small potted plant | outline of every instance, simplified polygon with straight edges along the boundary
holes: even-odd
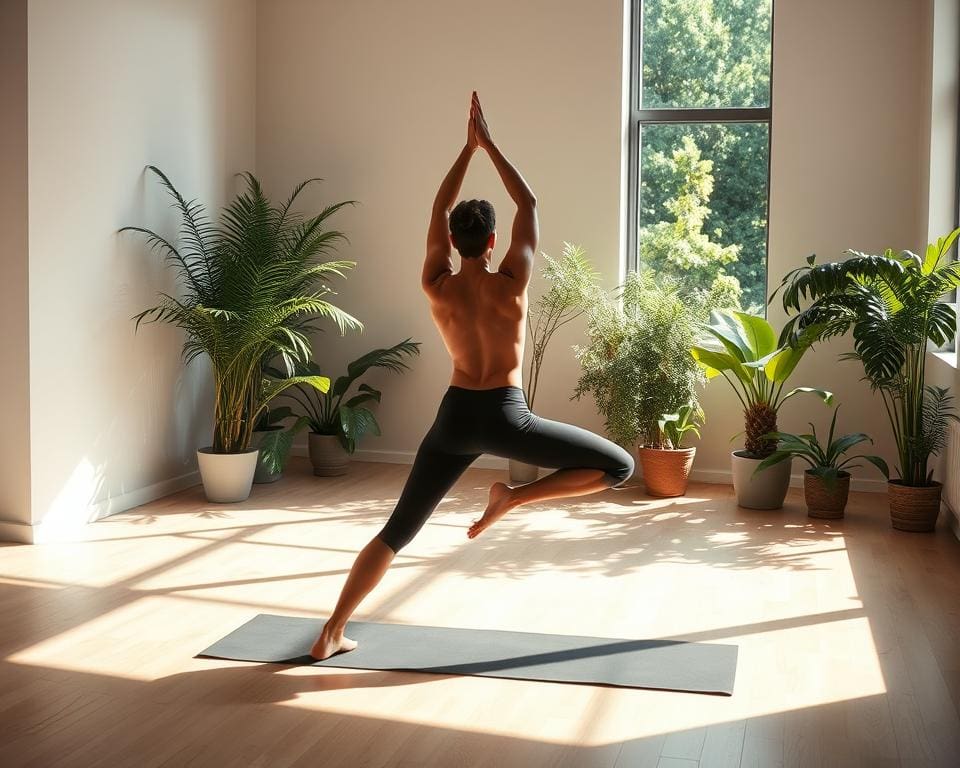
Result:
[[[324,228],[325,220],[347,202],[334,205],[307,219],[291,209],[299,192],[312,180],[299,184],[282,206],[272,205],[254,174],[242,174],[246,186],[224,209],[219,228],[208,219],[201,204],[185,200],[165,174],[149,165],[174,200],[182,221],[180,243],[176,246],[154,231],[136,226],[120,229],[144,234],[147,243],[177,269],[183,295],[177,298],[161,292],[158,305],[135,315],[137,330],[141,322],[167,322],[185,331],[183,355],[187,363],[206,354],[212,365],[214,392],[214,427],[211,445],[197,449],[198,464],[207,500],[222,503],[241,501],[249,496],[260,451],[251,445],[255,424],[273,398],[294,384],[323,392],[329,387],[329,379],[315,371],[304,375],[265,379],[262,362],[280,354],[290,363],[309,358],[312,321],[318,317],[333,319],[342,332],[346,327],[361,327],[357,320],[325,299],[332,291],[323,281],[333,275],[341,276],[354,263],[337,261],[317,262],[343,234]]]
[[[660,446],[645,445],[638,450],[643,472],[643,478],[646,490],[649,495],[661,497],[683,496],[686,492],[689,476],[696,453],[696,447],[684,447],[682,443],[686,434],[695,434],[699,439],[704,416],[702,409],[698,405],[688,403],[680,408],[677,413],[664,415],[657,421],[660,434]]]
[[[682,294],[679,282],[645,268],[628,274],[617,297],[602,296],[591,308],[587,332],[589,344],[575,348],[582,371],[573,397],[591,393],[611,438],[627,447],[639,446],[638,455],[649,493],[657,495],[677,495],[685,489],[694,449],[677,448],[682,434],[696,430],[699,407],[696,390],[706,379],[689,351],[711,306],[732,296],[723,290],[704,292],[692,299]]]
[[[949,252],[960,235],[957,229],[927,246],[923,258],[909,251],[895,252],[889,249],[879,256],[849,250],[850,259],[817,265],[815,256],[808,257],[807,264],[788,273],[771,299],[781,290],[784,310],[794,314],[783,329],[780,342],[794,345],[853,332],[853,351],[842,358],[860,361],[874,394],[879,392],[897,444],[899,478],[887,482],[892,527],[905,531],[934,531],[940,510],[941,484],[934,480],[930,459],[944,447],[949,419],[957,419],[952,397],[946,388],[925,384],[927,345],[940,346],[956,337],[957,317],[954,306],[941,300],[960,285],[960,262],[949,259]]]
[[[537,300],[527,318],[527,323],[531,353],[525,390],[528,408],[533,409],[546,350],[555,333],[561,328],[582,315],[593,303],[602,292],[598,284],[599,277],[580,246],[565,242],[561,258],[557,260],[544,253],[545,266],[541,274],[549,287]],[[515,483],[527,483],[538,479],[539,467],[511,459],[509,463],[510,480]]]
[[[759,464],[757,472],[771,467],[791,457],[797,457],[811,465],[804,473],[804,492],[809,516],[815,518],[838,519],[843,517],[848,498],[850,478],[849,468],[860,466],[851,462],[862,459],[876,466],[885,477],[889,477],[889,470],[885,461],[877,455],[857,455],[844,458],[849,450],[864,442],[874,443],[865,433],[853,433],[834,438],[838,406],[831,420],[825,448],[819,441],[815,426],[810,422],[811,433],[797,435],[778,431],[768,436],[778,442],[776,451]]]
[[[740,506],[755,509],[777,509],[782,507],[789,486],[791,462],[789,455],[774,465],[758,470],[761,463],[775,452],[778,443],[770,435],[777,432],[778,409],[789,399],[801,393],[814,394],[827,404],[832,403],[832,393],[820,389],[799,386],[783,394],[785,383],[814,339],[809,335],[801,337],[795,346],[777,344],[777,337],[770,323],[763,318],[738,311],[711,312],[710,323],[704,327],[712,339],[712,346],[692,346],[690,353],[703,369],[709,380],[721,376],[731,384],[744,410],[745,428],[745,444],[743,449],[734,451],[731,456],[734,488]]]
[[[364,383],[360,384],[353,395],[347,399],[348,393],[354,383],[371,368],[382,368],[398,373],[410,368],[404,358],[419,354],[420,343],[407,339],[387,349],[375,349],[348,364],[347,373],[337,378],[330,389],[322,392],[313,388],[298,386],[283,395],[296,401],[304,411],[311,431],[308,436],[309,453],[315,476],[334,476],[346,474],[350,455],[354,453],[360,440],[367,434],[381,435],[379,423],[367,404],[381,401],[382,392]],[[298,365],[297,372],[307,375],[319,369],[313,361]]]
[[[290,426],[281,423],[294,415],[288,405],[274,408],[267,408],[261,414],[256,423],[251,444],[259,449],[259,456],[253,483],[271,483],[281,479],[295,436],[309,424],[309,420],[302,415]]]

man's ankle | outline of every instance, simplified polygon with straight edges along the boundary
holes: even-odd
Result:
[[[323,633],[332,638],[339,638],[344,634],[345,626],[338,623],[333,623],[332,621],[328,621],[323,628]]]

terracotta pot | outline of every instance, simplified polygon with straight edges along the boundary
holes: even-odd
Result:
[[[341,444],[338,437],[334,435],[327,435],[311,432],[308,436],[308,442],[309,454],[315,476],[338,476],[346,473],[349,465],[349,455]]]
[[[660,449],[641,447],[638,453],[643,472],[643,478],[647,494],[652,496],[665,497],[681,496],[685,494],[696,451],[696,447],[681,449]]]
[[[511,459],[508,462],[509,474],[509,478],[512,483],[522,484],[526,484],[537,480],[539,475],[539,468],[540,467]]]
[[[808,509],[808,516],[813,518],[830,519],[839,519],[844,517],[844,512],[848,499],[850,479],[849,473],[842,471],[831,487],[827,485],[824,479],[809,469],[804,473],[804,487],[805,499]]]
[[[742,455],[743,451],[734,451],[731,456],[732,463],[733,483],[739,507],[768,510],[778,509],[783,506],[790,480],[792,457],[755,474],[756,468],[762,461]]]
[[[896,530],[916,532],[934,531],[940,510],[942,484],[935,482],[927,486],[908,486],[897,480],[888,481],[888,496],[892,525]]]
[[[253,448],[241,453],[214,453],[212,447],[197,449],[198,464],[205,494],[208,501],[216,503],[230,503],[244,501],[249,497],[259,455],[259,448]]]

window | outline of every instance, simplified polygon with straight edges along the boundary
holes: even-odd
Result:
[[[739,293],[742,306],[762,313],[765,308],[771,93],[772,0],[632,0],[631,115],[629,158],[628,264],[632,269],[644,264],[679,278],[687,291],[715,288]]]

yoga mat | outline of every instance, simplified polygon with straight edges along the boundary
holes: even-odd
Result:
[[[308,654],[325,621],[321,619],[265,614],[259,614],[203,651],[197,656],[235,660],[373,670],[407,671],[656,689],[731,695],[736,671],[738,646],[665,640],[620,639],[489,630],[433,627],[351,621],[345,634],[359,642],[359,649],[318,662]]]

